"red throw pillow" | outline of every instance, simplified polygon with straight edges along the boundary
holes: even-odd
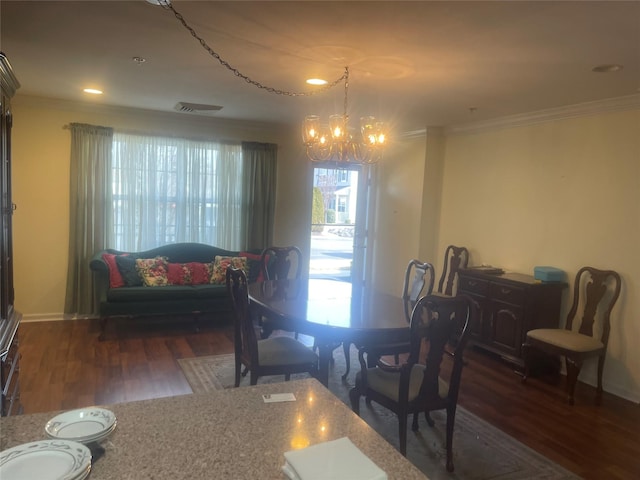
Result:
[[[168,263],[167,268],[167,274],[168,282],[173,285],[181,285],[185,284],[185,279],[189,273],[186,268],[185,264],[175,263]]]
[[[181,264],[179,263],[168,263],[168,269],[167,276],[170,284],[177,285],[189,285],[208,284],[211,276],[209,264],[194,262]]]
[[[210,264],[201,263],[195,262],[191,262],[186,264],[190,270],[191,274],[191,283],[195,285],[202,284],[208,284],[210,281],[211,272],[210,271]]]
[[[115,258],[117,256],[114,254],[103,253],[102,256],[103,260],[107,263],[109,271],[109,278],[110,288],[115,288],[124,287],[125,283],[120,271],[117,266]]]

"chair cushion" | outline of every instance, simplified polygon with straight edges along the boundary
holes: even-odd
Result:
[[[293,338],[284,336],[274,337],[258,340],[258,351],[259,363],[261,366],[284,365],[295,365],[313,363],[318,363],[318,358],[312,349]]]
[[[367,383],[369,389],[381,394],[397,402],[399,401],[399,384],[400,374],[392,372],[384,371],[382,368],[367,368]],[[411,370],[408,400],[412,401],[418,396],[424,373],[424,365],[415,364]],[[439,377],[439,396],[444,399],[448,393],[448,383]],[[360,371],[356,376],[357,381],[360,382]]]
[[[598,339],[565,329],[535,329],[527,332],[527,337],[541,342],[547,343],[553,346],[576,352],[586,352],[598,350],[604,347],[601,341]]]

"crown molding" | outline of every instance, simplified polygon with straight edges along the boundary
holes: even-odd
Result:
[[[629,95],[572,105],[503,117],[497,119],[467,123],[449,127],[445,129],[447,135],[474,133],[500,129],[532,125],[590,115],[610,112],[640,109],[640,94]]]

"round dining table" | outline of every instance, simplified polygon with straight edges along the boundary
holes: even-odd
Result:
[[[250,284],[248,288],[249,300],[255,314],[266,316],[275,324],[275,328],[301,333],[314,337],[319,355],[319,369],[318,380],[327,386],[332,350],[341,344],[349,346],[350,344],[372,346],[384,344],[409,343],[410,331],[404,312],[403,301],[401,297],[339,280],[315,278],[302,278],[300,279],[270,280]],[[346,358],[349,363],[348,348]]]

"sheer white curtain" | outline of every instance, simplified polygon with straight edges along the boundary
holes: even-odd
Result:
[[[243,213],[242,205],[243,177],[242,145],[122,133],[115,132],[114,136],[112,168],[113,187],[110,201],[112,214],[113,227],[110,231],[109,245],[119,250],[140,251],[175,242],[196,242],[205,243],[232,250],[239,249],[246,241],[241,237]]]

